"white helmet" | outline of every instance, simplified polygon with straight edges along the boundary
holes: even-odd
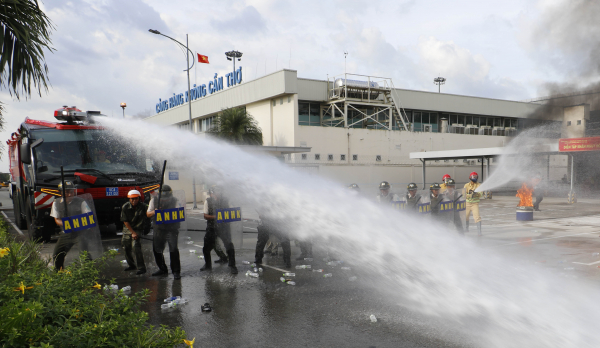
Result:
[[[137,190],[130,190],[127,195],[127,198],[130,198],[141,197],[141,193]]]

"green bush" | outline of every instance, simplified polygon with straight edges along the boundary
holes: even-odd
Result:
[[[149,293],[147,289],[129,296],[121,291],[115,292],[104,291],[98,283],[100,269],[107,259],[114,256],[110,251],[98,259],[90,262],[84,254],[63,271],[56,272],[48,267],[48,261],[41,258],[39,252],[39,246],[30,241],[18,242],[8,234],[5,220],[0,220],[0,346],[5,347],[171,347],[182,344],[185,333],[181,328],[156,327],[146,324],[149,315],[139,309],[140,304],[145,300]]]

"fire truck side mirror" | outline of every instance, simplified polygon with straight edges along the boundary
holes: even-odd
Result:
[[[36,147],[43,143],[43,138],[41,138],[32,143],[33,144],[25,143],[21,144],[20,151],[21,162],[25,164],[31,164],[31,149]]]
[[[29,143],[22,143],[20,147],[20,158],[22,163],[25,164],[31,164],[31,158],[30,154],[31,150],[30,145]]]

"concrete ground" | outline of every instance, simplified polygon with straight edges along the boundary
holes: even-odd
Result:
[[[104,277],[113,278],[120,287],[130,285],[134,292],[148,287],[152,292],[143,309],[149,313],[150,323],[184,327],[189,338],[195,337],[198,346],[243,347],[431,347],[477,346],[470,339],[452,331],[442,322],[400,309],[393,310],[372,296],[365,284],[361,284],[361,273],[353,269],[344,271],[339,268],[326,265],[321,254],[317,250],[312,265],[313,269],[321,268],[333,274],[333,278],[323,278],[323,273],[295,269],[297,286],[288,285],[279,281],[283,266],[282,257],[266,257],[264,271],[258,279],[244,276],[249,267],[241,264],[243,260],[253,261],[256,238],[256,222],[245,221],[243,249],[237,251],[237,261],[240,275],[230,276],[227,266],[217,266],[209,273],[198,271],[204,262],[200,258],[203,239],[203,231],[189,231],[186,236],[194,243],[181,245],[182,280],[174,281],[171,276],[159,278],[123,272],[121,262],[125,258],[121,252],[108,266]],[[509,256],[520,257],[548,268],[591,282],[600,282],[600,257],[592,255],[600,250],[600,201],[581,199],[577,204],[569,205],[564,198],[545,198],[532,222],[516,222],[515,211],[517,199],[511,196],[495,196],[492,200],[482,201],[483,236],[478,238],[474,224],[466,237],[478,240],[482,248],[493,248]],[[190,303],[176,309],[160,310],[164,298],[176,295],[189,299]],[[206,226],[200,211],[188,211],[189,230],[203,230]],[[150,273],[155,270],[150,241],[143,243],[144,256]],[[109,235],[103,239],[103,249],[121,248],[119,236]],[[210,303],[214,310],[209,313],[201,312],[200,305]],[[11,208],[5,203],[8,193],[1,190],[0,197],[4,209]],[[43,253],[50,254],[55,244],[44,245]],[[369,317],[373,313],[379,320],[372,324]],[[299,255],[299,249],[293,246],[292,257]],[[77,253],[74,248],[67,261]],[[5,211],[8,217],[12,217],[12,210]],[[349,280],[356,275],[359,281]]]

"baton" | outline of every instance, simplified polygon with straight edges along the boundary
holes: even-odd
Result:
[[[168,160],[164,160],[164,164],[163,166],[161,180],[159,188],[158,201],[157,201],[155,209],[160,209],[159,204],[160,204],[162,189],[164,182],[164,175],[166,167],[167,161]]]
[[[69,217],[68,210],[66,199],[65,186],[64,175],[63,166],[61,166],[61,178],[62,190],[62,194],[65,212],[65,217]]]

